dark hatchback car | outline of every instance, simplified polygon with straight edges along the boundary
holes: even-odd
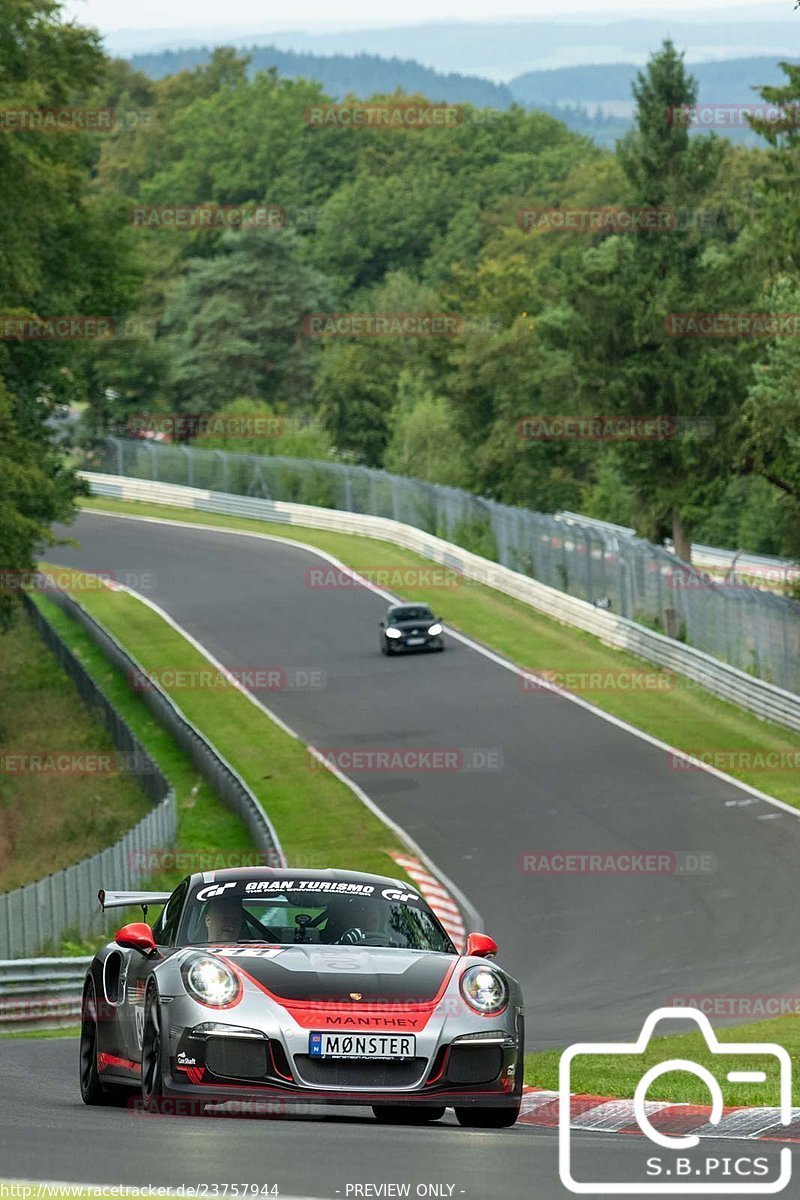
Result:
[[[428,606],[417,604],[403,604],[389,607],[385,619],[381,621],[379,638],[381,651],[385,656],[401,652],[420,650],[433,650],[442,651],[445,647],[442,624]]]

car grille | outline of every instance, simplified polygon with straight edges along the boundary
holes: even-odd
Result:
[[[206,1044],[206,1066],[209,1071],[218,1076],[241,1079],[260,1079],[267,1075],[267,1042],[254,1039],[239,1039],[227,1037],[210,1037]]]
[[[447,1066],[447,1078],[454,1084],[479,1084],[492,1082],[499,1075],[502,1065],[502,1050],[500,1046],[460,1045],[456,1044],[452,1047]]]
[[[425,1072],[428,1060],[419,1057],[402,1061],[376,1060],[371,1061],[355,1060],[325,1060],[303,1054],[294,1055],[296,1069],[306,1083],[316,1086],[386,1088],[399,1088],[412,1086],[420,1082]]]

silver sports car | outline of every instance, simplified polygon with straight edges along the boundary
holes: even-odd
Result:
[[[244,868],[195,874],[183,880],[173,893],[99,893],[103,907],[164,906],[154,925],[129,923],[93,958],[84,986],[80,1051],[80,1094],[87,1105],[124,1102],[138,1091],[147,1110],[166,1110],[179,1099],[192,1102],[198,1112],[208,1105],[258,1099],[368,1105],[383,1122],[422,1123],[439,1119],[451,1105],[461,1125],[502,1129],[516,1122],[521,1102],[524,1038],[523,1001],[518,983],[491,961],[498,947],[486,934],[470,934],[465,953],[459,952],[422,896],[406,881],[346,871]]]

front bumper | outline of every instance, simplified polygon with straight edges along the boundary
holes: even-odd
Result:
[[[165,1094],[201,1103],[248,1102],[260,1098],[290,1106],[300,1104],[333,1104],[370,1105],[382,1103],[442,1106],[513,1105],[520,1082],[519,1042],[515,1031],[500,1028],[487,1034],[458,1036],[453,1040],[418,1038],[416,1057],[402,1060],[313,1059],[308,1053],[308,1032],[291,1039],[288,1047],[282,1039],[253,1030],[249,1036],[199,1031],[196,1026],[180,1033],[172,1047],[164,1078]]]
[[[444,643],[443,634],[431,637],[425,635],[405,636],[393,639],[384,636],[385,644],[390,652],[408,652],[443,649]]]

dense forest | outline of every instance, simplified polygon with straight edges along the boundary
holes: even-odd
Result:
[[[199,438],[200,445],[362,462],[542,510],[569,508],[632,526],[653,539],[671,535],[684,553],[689,538],[796,556],[800,550],[800,345],[796,322],[729,322],[737,336],[683,336],[671,314],[800,314],[800,126],[800,68],[785,65],[780,86],[765,87],[764,98],[786,110],[786,121],[762,128],[759,147],[741,147],[713,134],[695,136],[665,115],[697,100],[696,83],[672,44],[661,46],[634,82],[635,126],[610,152],[545,113],[460,107],[452,120],[348,127],[319,83],[256,71],[232,50],[217,50],[208,64],[157,80],[101,53],[95,34],[62,21],[57,5],[40,0],[0,0],[0,107],[113,109],[116,117],[105,130],[15,129],[0,138],[0,278],[6,319],[99,313],[114,323],[112,337],[24,338],[5,332],[0,350],[0,555],[22,566],[48,521],[67,512],[77,485],[49,445],[46,420],[57,405],[87,405],[79,436],[85,447],[147,413],[275,413],[286,419],[282,436],[262,439]],[[543,437],[529,418],[601,417],[670,430],[645,439]],[[313,325],[312,314],[450,314],[413,336],[368,336],[344,322]],[[176,206],[242,206],[252,214],[241,229],[162,215]],[[659,222],[630,229],[620,220],[556,221],[551,210],[655,212]],[[425,111],[424,98],[398,95],[371,99],[373,111]]]

